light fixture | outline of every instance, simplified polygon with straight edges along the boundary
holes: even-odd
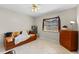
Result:
[[[70,21],[71,24],[74,24],[76,22],[74,21]]]
[[[39,9],[37,4],[32,4],[32,12],[37,12],[38,10]]]
[[[71,27],[72,25],[72,31],[74,28],[73,29],[75,22],[76,21],[70,21]]]

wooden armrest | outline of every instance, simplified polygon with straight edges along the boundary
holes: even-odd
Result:
[[[4,39],[8,42],[12,42],[13,41],[13,37],[7,37]]]

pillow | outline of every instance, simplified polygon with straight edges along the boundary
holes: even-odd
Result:
[[[21,32],[13,32],[13,36],[15,37],[21,34],[19,33]]]
[[[5,37],[11,37],[12,36],[12,32],[6,32],[8,33],[4,33]]]
[[[20,34],[22,34],[22,31],[20,31]]]
[[[29,33],[28,35],[27,31],[22,31],[22,35],[27,36],[25,37],[29,37]]]
[[[27,35],[28,35],[27,31],[22,31],[22,34]]]

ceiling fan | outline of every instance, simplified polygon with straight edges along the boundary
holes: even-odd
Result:
[[[32,4],[32,12],[37,12],[39,8],[38,5],[39,4]]]

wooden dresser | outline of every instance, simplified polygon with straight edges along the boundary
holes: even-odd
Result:
[[[74,31],[66,30],[61,30],[60,33],[60,44],[67,49],[71,51],[77,51],[78,47],[78,31]]]

